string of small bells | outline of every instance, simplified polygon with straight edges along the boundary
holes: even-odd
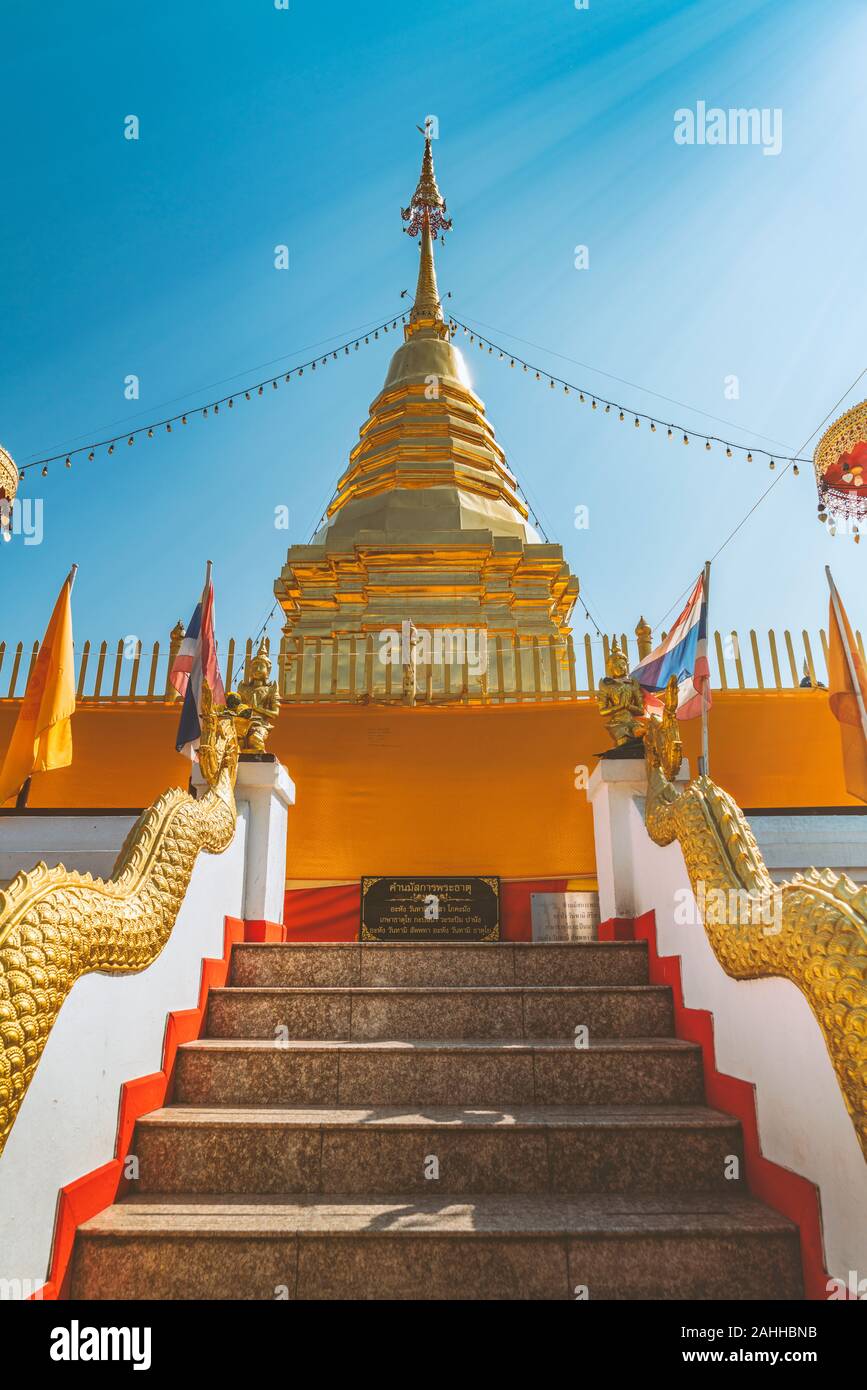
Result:
[[[176,425],[184,426],[197,417],[204,419],[219,415],[221,405],[231,410],[238,400],[250,401],[254,396],[262,397],[268,385],[275,391],[281,382],[288,383],[294,378],[302,377],[305,371],[315,371],[361,347],[369,344],[406,322],[406,314],[390,318],[357,338],[347,340],[329,351],[274,377],[269,377],[206,404],[135,429],[130,432],[85,445],[67,452],[35,460],[19,467],[19,481],[24,481],[26,471],[40,467],[42,478],[49,476],[49,465],[62,462],[66,469],[71,469],[74,461],[79,455],[86,455],[88,462],[94,461],[97,451],[104,448],[108,456],[112,456],[118,446],[125,441],[129,448],[141,437],[152,439],[158,429],[170,434]]]
[[[472,346],[478,343],[478,348],[492,356],[496,353],[499,361],[508,361],[510,368],[519,368],[525,373],[532,373],[536,381],[547,381],[551,390],[561,386],[565,395],[576,394],[580,403],[590,402],[591,410],[601,409],[604,414],[616,413],[619,421],[624,422],[631,417],[635,428],[640,428],[642,422],[649,424],[651,434],[665,429],[669,440],[680,436],[682,444],[688,446],[693,438],[703,439],[705,452],[711,452],[715,443],[725,449],[725,457],[732,458],[736,453],[743,456],[748,463],[753,462],[754,454],[767,457],[770,471],[775,471],[778,462],[784,462],[787,468],[791,466],[794,475],[799,476],[799,463],[809,463],[809,459],[798,457],[786,459],[757,447],[750,449],[740,444],[712,435],[698,435],[686,427],[664,421],[605,398],[592,391],[553,375],[516,355],[451,316],[449,326],[453,337],[460,328]]]

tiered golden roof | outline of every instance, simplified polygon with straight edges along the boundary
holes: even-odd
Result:
[[[509,535],[532,541],[540,539],[528,520],[528,512],[480,399],[472,389],[461,353],[433,327],[408,325],[417,329],[394,355],[382,392],[374,401],[328,511],[326,526],[315,539],[331,548],[338,538],[352,538],[362,531],[377,531],[391,535],[421,530],[441,533],[483,528],[495,535]]]
[[[409,207],[402,212],[408,232],[420,232],[420,259],[415,299],[405,331],[405,344],[394,354],[382,392],[375,400],[327,514],[327,527],[316,536],[331,548],[333,540],[371,530],[388,533],[413,531],[450,532],[484,527],[496,535],[514,535],[534,542],[539,540],[517,491],[517,484],[485,413],[484,402],[473,392],[462,354],[453,346],[439,296],[433,250],[434,229],[448,230],[452,223],[444,218],[445,204],[436,182],[430,136],[426,134],[421,176]]]
[[[524,641],[535,637],[565,639],[578,588],[558,545],[544,541],[528,519],[528,511],[481,401],[472,388],[466,364],[453,342],[439,295],[434,258],[434,237],[452,227],[435,178],[430,133],[426,134],[421,176],[409,208],[402,210],[409,234],[420,235],[420,256],[416,294],[401,347],[394,353],[382,390],[374,401],[322,525],[310,544],[292,546],[274,590],[286,615],[285,631],[297,645],[396,628],[405,620],[426,628],[461,626]]]

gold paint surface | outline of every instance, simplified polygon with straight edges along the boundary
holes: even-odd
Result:
[[[170,937],[199,852],[221,853],[233,840],[236,820],[234,785],[239,750],[231,712],[212,709],[205,682],[199,759],[209,790],[200,800],[179,789],[169,790],[143,812],[124,845],[108,881],[40,863],[30,872],[20,872],[0,895],[0,1154],[4,1147],[59,1011],[77,979],[92,971],[120,975],[142,971],[155,961]]]
[[[867,1158],[867,889],[828,869],[810,871],[777,885],[770,876],[748,822],[735,800],[707,777],[696,778],[680,793],[672,783],[681,767],[680,731],[672,703],[666,707],[662,721],[649,720],[645,742],[648,788],[644,819],[650,838],[661,847],[679,841],[694,894],[705,903],[704,926],[717,961],[729,976],[738,980],[781,977],[792,981],[806,998],[819,1025],[861,1147]],[[765,903],[779,902],[779,925],[762,921]],[[737,921],[723,904],[732,901],[731,893],[739,894]]]
[[[565,652],[578,585],[558,546],[544,541],[529,521],[529,510],[452,337],[439,294],[434,257],[435,240],[452,226],[435,178],[430,127],[426,125],[421,175],[410,205],[401,212],[410,236],[421,236],[417,289],[402,343],[391,359],[383,389],[372,403],[322,524],[310,544],[291,546],[274,592],[285,614],[283,653],[293,662],[293,673],[280,690],[284,699],[330,700],[336,687],[348,687],[348,698],[379,701],[399,697],[376,652],[339,649],[343,640],[401,632],[406,622],[424,634],[457,628],[483,637],[494,652],[496,634],[513,638],[509,661],[522,667],[521,644],[559,644]],[[485,700],[494,670],[475,671],[470,680],[464,663],[446,671],[443,701]],[[554,690],[556,678],[542,673],[537,653],[520,676],[521,698]],[[574,688],[572,657],[561,684]]]

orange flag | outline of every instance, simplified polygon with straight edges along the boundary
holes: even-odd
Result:
[[[829,620],[829,690],[831,711],[840,723],[845,783],[849,794],[867,802],[867,667],[857,645],[846,613],[828,567],[826,571],[831,592]]]
[[[77,566],[73,567],[60,592],[28,683],[15,727],[0,770],[0,804],[17,795],[32,772],[42,772],[69,765],[72,760],[71,717],[75,709],[71,592]]]

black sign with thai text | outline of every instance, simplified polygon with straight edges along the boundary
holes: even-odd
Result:
[[[500,939],[500,879],[491,876],[447,877],[425,877],[366,877],[362,879],[360,940],[365,941],[421,941],[466,942],[496,941]]]

